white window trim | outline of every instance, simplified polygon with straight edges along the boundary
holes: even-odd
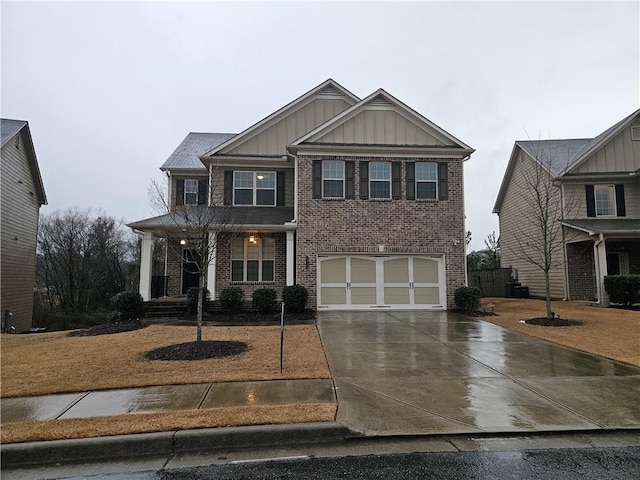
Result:
[[[392,197],[392,166],[391,162],[383,161],[379,162],[369,162],[369,199],[376,200],[390,200]],[[389,174],[388,180],[384,179],[372,179],[372,164],[388,164],[389,168],[388,170]],[[372,194],[372,182],[387,182],[389,187],[388,189],[389,193],[388,197],[374,197]]]
[[[231,250],[230,252],[231,260],[230,279],[232,283],[273,283],[275,280],[275,239],[264,239],[256,238],[257,245],[249,245],[249,238],[244,238],[242,239],[235,239],[231,244]],[[247,280],[248,262],[248,248],[259,248],[259,254],[257,259],[250,259],[258,261],[258,280]],[[263,274],[263,261],[273,261],[273,280],[262,280]],[[243,261],[243,276],[242,280],[233,280],[233,261]],[[243,240],[243,256],[242,260],[233,257],[233,242]],[[263,242],[266,241],[272,242],[274,254],[272,258],[263,258]]]
[[[344,161],[336,160],[323,160],[322,165],[322,198],[331,199],[344,199],[345,197],[346,170]],[[341,196],[325,196],[325,180],[333,181],[338,180],[342,181],[342,192]],[[334,177],[325,177],[325,172],[324,168],[325,162],[333,162],[342,164],[342,178]]]
[[[199,180],[195,179],[184,179],[184,192],[183,205],[198,205],[198,200]],[[195,202],[187,202],[188,194],[195,194]],[[191,183],[191,184],[195,184],[195,191],[190,191],[186,186]]]
[[[269,207],[276,206],[277,200],[277,175],[275,171],[233,171],[233,183],[232,187],[233,191],[233,206],[248,206]],[[236,189],[244,190],[248,190],[248,187],[236,187],[236,173],[251,173],[253,177],[252,196],[252,204],[240,204],[236,203]],[[257,194],[258,190],[273,190],[274,193],[273,198],[273,204],[265,205],[261,205],[257,204]],[[274,188],[257,188],[257,176],[260,174],[271,174],[274,178]]]
[[[594,205],[596,217],[616,217],[617,215],[616,194],[615,189],[615,185],[607,184],[595,184],[594,187]],[[597,199],[598,195],[598,190],[601,190],[606,188],[609,195],[609,199],[612,206],[612,213],[607,214],[603,214],[598,212],[598,203]]]
[[[438,162],[416,162],[414,167],[416,171],[414,172],[415,178],[415,199],[420,200],[433,201],[438,200],[439,196],[438,187]],[[417,167],[420,164],[431,164],[435,165],[436,176],[435,180],[418,180]],[[432,198],[423,198],[419,197],[418,190],[418,183],[435,183],[435,196]]]

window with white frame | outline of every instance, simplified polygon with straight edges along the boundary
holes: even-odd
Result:
[[[419,199],[437,199],[437,163],[433,162],[417,162],[415,166],[416,198]]]
[[[323,198],[344,198],[344,182],[345,166],[343,161],[332,161],[326,160],[322,162],[322,194]]]
[[[616,216],[615,189],[614,185],[594,185],[595,199],[595,204],[596,216]]]
[[[391,199],[391,162],[369,162],[369,198],[386,199]]]
[[[198,205],[198,180],[190,179],[186,179],[184,183],[184,205]]]
[[[259,205],[274,206],[276,202],[276,172],[260,172],[234,171],[233,184],[234,197],[233,201],[234,205]]]
[[[274,260],[275,248],[273,239],[262,239],[251,237],[243,239],[234,239],[231,244],[231,280],[239,282],[270,282],[274,281]]]

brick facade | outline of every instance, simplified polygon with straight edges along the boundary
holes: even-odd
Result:
[[[296,282],[309,289],[309,306],[317,305],[316,287],[317,279],[316,257],[318,253],[341,252],[349,253],[366,252],[377,252],[380,245],[384,245],[387,252],[402,253],[431,253],[444,255],[448,307],[452,307],[455,289],[465,284],[464,229],[464,215],[462,175],[462,159],[448,159],[448,199],[428,201],[420,200],[406,200],[405,187],[405,161],[436,161],[431,158],[414,158],[350,156],[324,156],[298,156],[298,216],[296,270]],[[312,198],[312,161],[323,160],[355,160],[355,198],[346,200],[331,200]],[[359,198],[359,161],[401,161],[403,165],[402,172],[402,198],[397,200],[363,200]]]
[[[593,244],[592,240],[586,242],[571,243],[566,245],[567,257],[567,265],[569,289],[570,300],[596,300],[594,261]]]

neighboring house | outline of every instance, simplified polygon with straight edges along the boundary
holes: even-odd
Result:
[[[285,285],[301,284],[309,290],[309,307],[323,309],[379,309],[390,308],[445,309],[453,304],[454,289],[465,284],[465,239],[463,189],[463,163],[474,150],[381,89],[361,100],[330,79],[237,135],[191,132],[161,168],[169,179],[169,198],[174,213],[131,223],[132,228],[143,233],[140,292],[145,300],[151,299],[151,257],[153,236],[166,236],[167,218],[178,215],[181,209],[206,205],[225,209],[243,230],[226,247],[219,248],[207,274],[207,287],[214,299],[224,287],[240,286],[249,300],[255,288],[274,288],[280,292]],[[198,281],[188,269],[188,243],[182,255],[168,253],[166,264],[167,296],[181,295]],[[227,235],[212,228],[210,235]]]
[[[552,297],[576,300],[596,300],[606,305],[609,301],[602,283],[606,275],[640,273],[640,110],[639,109],[596,137],[585,139],[529,141],[519,141],[515,143],[494,209],[499,216],[502,266],[517,269],[519,282],[529,286],[532,295],[544,296],[543,272],[521,258],[518,251],[523,242],[518,237],[534,212],[528,211],[524,199],[527,193],[522,191],[523,179],[536,168],[556,187],[553,198],[556,203],[550,210],[553,220],[553,227],[559,231],[554,247],[560,255],[560,263],[550,272]],[[531,239],[535,238],[535,232],[531,232]]]
[[[34,296],[37,234],[40,206],[47,203],[29,127],[27,121],[1,119],[1,162],[0,279],[0,311],[4,320],[5,310],[11,310],[13,314],[13,324],[18,332],[32,327],[33,300]]]

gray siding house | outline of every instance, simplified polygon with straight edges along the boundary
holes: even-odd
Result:
[[[32,319],[35,278],[35,266],[37,235],[40,206],[47,203],[45,192],[38,165],[29,127],[27,121],[1,119],[1,167],[0,276],[0,311],[3,317],[7,309],[13,312],[13,324],[18,331],[26,330],[32,327]]]
[[[151,299],[151,257],[154,237],[167,237],[168,218],[178,216],[183,208],[220,208],[240,231],[229,243],[215,241],[218,250],[207,271],[207,287],[214,299],[224,287],[239,286],[249,299],[254,289],[269,287],[280,292],[285,285],[301,284],[310,291],[310,307],[321,309],[445,309],[453,304],[454,289],[465,284],[465,239],[463,189],[463,165],[474,150],[380,88],[362,100],[330,79],[238,134],[190,133],[161,167],[168,179],[171,213],[135,222],[128,225],[143,234],[140,292],[145,300]],[[166,262],[167,296],[179,296],[195,281],[188,269],[190,232],[186,232],[182,254],[170,253],[180,249],[168,248]],[[208,238],[227,234],[213,226]]]
[[[548,211],[553,241],[552,247],[556,260],[550,274],[552,297],[560,299],[592,300],[607,304],[608,298],[603,286],[604,276],[617,274],[640,273],[640,110],[637,110],[594,138],[533,141],[519,141],[515,143],[494,209],[499,216],[502,266],[517,269],[519,282],[529,286],[531,295],[544,296],[544,280],[542,271],[523,259],[522,250],[527,250],[533,256],[539,245],[539,231],[531,220],[535,215],[526,201],[530,196],[532,172],[543,176],[546,183],[552,185]],[[522,243],[526,237],[531,244]]]

